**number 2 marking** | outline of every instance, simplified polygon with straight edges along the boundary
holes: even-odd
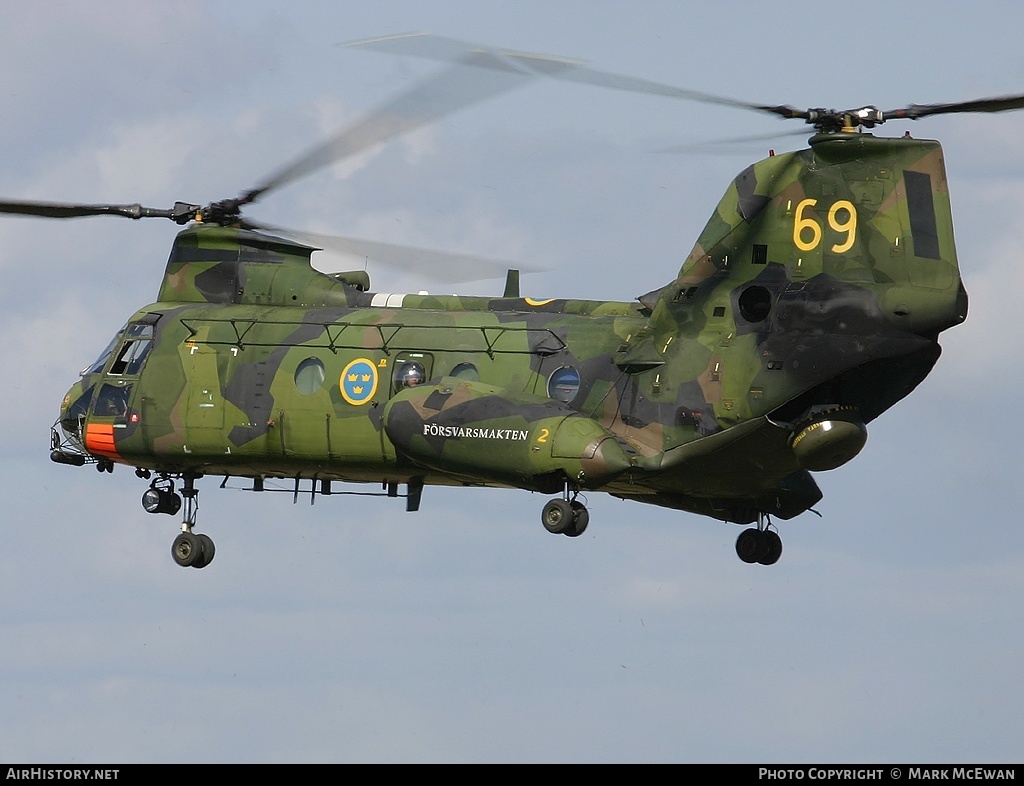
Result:
[[[537,439],[537,443],[546,443],[550,432],[548,428],[543,428],[540,430],[540,434]]]

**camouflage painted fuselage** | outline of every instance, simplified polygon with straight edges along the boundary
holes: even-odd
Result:
[[[368,482],[508,486],[553,493],[565,487],[587,489],[745,523],[766,512],[787,519],[813,506],[822,496],[808,470],[828,469],[853,457],[862,426],[906,395],[927,375],[939,355],[937,335],[966,318],[966,298],[958,271],[941,149],[936,142],[838,133],[813,138],[809,149],[762,160],[737,176],[673,282],[633,303],[373,294],[356,273],[327,276],[309,266],[310,248],[251,232],[196,224],[178,234],[157,302],[136,312],[102,359],[70,391],[60,412],[64,433],[88,455],[155,471]],[[826,421],[853,426],[837,438],[816,427]],[[408,387],[405,374],[418,366],[423,383]]]

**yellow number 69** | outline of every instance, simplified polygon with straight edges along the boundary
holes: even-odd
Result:
[[[838,200],[828,210],[827,223],[831,229],[846,236],[845,240],[830,247],[833,253],[844,253],[852,248],[856,239],[857,215],[855,206],[849,200]],[[817,203],[817,199],[809,198],[799,202],[794,215],[793,240],[796,247],[802,251],[811,251],[821,243],[823,233],[821,225],[812,217],[805,217],[804,211]],[[845,213],[845,218],[840,218],[840,213]],[[806,237],[809,231],[810,237]]]

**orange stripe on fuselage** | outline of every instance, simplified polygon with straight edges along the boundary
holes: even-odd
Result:
[[[120,457],[116,450],[114,438],[113,424],[98,424],[88,423],[86,427],[85,440],[85,447],[91,453],[113,459],[119,459]]]

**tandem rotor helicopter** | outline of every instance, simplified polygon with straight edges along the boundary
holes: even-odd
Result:
[[[107,472],[122,463],[150,482],[142,501],[146,512],[184,516],[171,553],[178,565],[202,568],[214,558],[214,541],[196,531],[198,480],[209,475],[243,479],[259,492],[267,479],[287,479],[296,494],[330,495],[338,482],[380,485],[380,495],[405,498],[407,511],[418,510],[425,485],[517,488],[550,495],[539,516],[548,532],[575,537],[587,530],[589,514],[579,495],[598,492],[745,525],[736,542],[737,555],[747,563],[774,564],[783,550],[775,523],[809,511],[823,497],[811,473],[835,469],[854,458],[866,442],[866,424],[906,396],[927,376],[940,354],[938,334],[967,318],[967,296],[958,268],[942,149],[937,141],[878,137],[864,131],[892,119],[1024,108],[1024,95],[880,111],[873,107],[844,111],[749,104],[590,69],[579,63],[416,34],[356,42],[355,46],[446,60],[451,68],[411,90],[247,193],[203,206],[178,202],[171,209],[0,200],[0,212],[54,218],[106,215],[168,218],[180,225],[155,302],[137,310],[65,396],[52,431],[52,460]],[[473,297],[372,293],[365,271],[324,274],[310,266],[312,249],[242,215],[241,210],[286,183],[516,84],[541,76],[718,104],[804,121],[814,129],[805,150],[771,156],[746,168],[732,181],[675,279],[631,302],[522,298],[513,270],[500,297]]]

